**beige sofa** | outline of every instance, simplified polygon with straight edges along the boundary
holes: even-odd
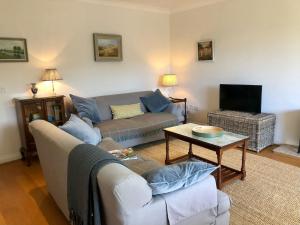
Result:
[[[122,165],[113,163],[105,166],[99,172],[97,177],[103,204],[105,221],[105,225],[168,225],[168,216],[164,196],[152,196],[152,191],[144,178],[128,168]],[[45,121],[41,120],[37,120],[30,124],[30,128],[35,140],[40,161],[48,190],[63,213],[68,219],[67,192],[67,171],[68,155],[73,148],[82,142],[74,137]],[[211,176],[205,180],[192,186],[197,192],[197,198],[201,199],[205,199],[208,192],[215,191],[215,196],[217,200],[217,206],[212,208],[207,209],[187,219],[177,225],[210,225],[214,224],[221,225],[229,225],[229,219],[230,200],[226,194],[216,190],[215,180]],[[98,146],[106,150],[119,148],[122,147],[110,138],[105,138]],[[187,192],[189,188],[175,192],[179,196],[182,192]],[[208,183],[213,185],[207,187]],[[150,164],[145,161],[145,165]]]

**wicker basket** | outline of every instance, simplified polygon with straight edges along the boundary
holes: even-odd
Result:
[[[275,114],[271,114],[263,113],[254,115],[249,113],[240,112],[232,111],[218,111],[214,112],[208,112],[208,121],[209,125],[213,126],[217,126],[222,128],[226,131],[244,135],[249,136],[249,143],[248,148],[258,152],[274,143],[274,134],[276,117]]]

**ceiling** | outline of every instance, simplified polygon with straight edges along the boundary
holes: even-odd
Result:
[[[97,3],[101,3],[111,5],[116,5],[127,7],[141,8],[145,9],[164,12],[175,12],[182,11],[206,5],[211,4],[222,1],[224,0],[81,0],[83,1],[87,1]]]

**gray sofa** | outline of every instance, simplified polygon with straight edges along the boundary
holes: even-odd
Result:
[[[142,92],[138,92],[121,94],[94,97],[97,103],[98,111],[101,122],[95,125],[100,128],[103,137],[110,137],[119,143],[126,147],[130,147],[149,142],[162,139],[164,138],[163,128],[173,126],[184,121],[184,112],[181,105],[171,103],[165,111],[160,113],[148,113],[140,100],[140,97],[150,95],[153,91],[146,91]],[[112,111],[111,113],[110,105],[120,105],[133,104],[135,103],[141,103],[142,110],[146,114],[127,119],[121,119],[113,120]]]
[[[99,189],[101,195],[104,214],[105,225],[168,225],[168,211],[164,195],[152,196],[152,191],[147,182],[139,173],[144,172],[157,166],[154,161],[145,159],[139,159],[127,164],[128,167],[118,164],[113,163],[105,166],[99,171],[97,176]],[[37,120],[30,123],[30,128],[35,140],[40,161],[44,176],[46,180],[48,191],[64,214],[68,219],[67,194],[67,177],[68,155],[73,148],[82,142],[78,139],[72,136],[51,124],[42,120]],[[188,188],[179,190],[171,193],[168,198],[172,200],[185,199],[184,204],[193,209],[201,206],[206,208],[196,214],[185,219],[176,225],[229,225],[229,218],[230,200],[226,194],[217,190],[214,178],[210,175],[207,179]],[[98,146],[105,150],[110,150],[122,148],[122,146],[114,141],[110,138],[104,138]],[[208,208],[207,200],[211,198],[215,199],[216,206]],[[189,202],[187,196],[191,197]],[[190,192],[195,194],[189,195]],[[198,201],[194,201],[196,197]]]

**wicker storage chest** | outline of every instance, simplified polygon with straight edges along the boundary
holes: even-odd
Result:
[[[232,111],[218,111],[214,112],[208,112],[208,121],[209,125],[223,128],[226,131],[249,136],[249,143],[248,148],[255,151],[259,152],[266,147],[272,145],[274,142],[274,133],[276,117],[275,114],[271,114],[263,113],[254,115],[249,113],[240,112]]]

